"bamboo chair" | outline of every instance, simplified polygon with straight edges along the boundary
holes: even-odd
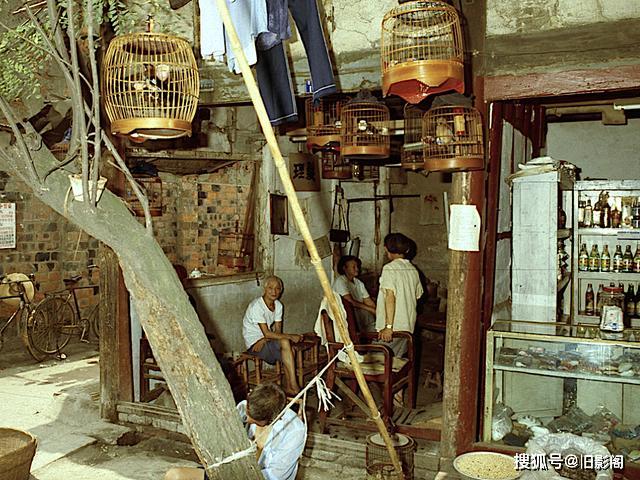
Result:
[[[365,360],[361,365],[365,379],[369,384],[374,383],[379,385],[382,392],[382,402],[381,417],[386,425],[390,425],[393,414],[393,395],[404,388],[408,389],[405,399],[405,406],[415,408],[414,349],[412,335],[407,332],[393,332],[393,338],[404,338],[408,341],[407,359],[394,357],[391,349],[385,345],[369,344],[354,344],[355,350],[363,356]],[[326,385],[334,392],[337,378],[354,390],[356,376],[350,366],[340,362],[334,362],[327,372]],[[327,341],[329,358],[333,358],[344,345],[335,341],[335,335],[332,321],[324,309],[321,313]],[[327,417],[329,412],[321,411],[319,417],[322,434],[326,432],[328,424],[339,424],[343,425],[351,423],[345,420]],[[377,337],[377,333],[361,333],[360,338],[372,341]],[[349,317],[349,310],[345,305]]]

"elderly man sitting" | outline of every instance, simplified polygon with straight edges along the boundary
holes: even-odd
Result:
[[[302,335],[296,334],[286,334],[282,332],[283,306],[279,299],[283,289],[283,282],[278,276],[272,276],[265,279],[263,295],[252,301],[247,308],[243,320],[243,335],[248,352],[253,354],[274,365],[279,360],[283,362],[285,378],[285,390],[288,395],[296,394],[299,390],[295,374],[294,356],[291,344],[301,342]]]

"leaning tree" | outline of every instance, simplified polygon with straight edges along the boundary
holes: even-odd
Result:
[[[117,256],[131,300],[166,379],[191,440],[210,477],[222,479],[262,479],[254,455],[236,455],[234,462],[220,463],[237,452],[250,452],[250,443],[237,415],[230,387],[210,347],[201,324],[172,266],[154,237],[147,199],[133,178],[109,135],[103,131],[100,104],[99,71],[97,58],[104,41],[100,33],[106,31],[104,23],[117,27],[125,6],[119,0],[50,0],[26,3],[5,1],[0,22],[0,109],[5,127],[0,134],[0,162],[2,169],[24,182],[37,198],[80,228],[112,249]],[[24,105],[34,105],[33,97],[44,96],[40,106],[61,100],[69,106],[72,124],[69,152],[63,161],[58,160],[44,144],[42,133]],[[97,202],[96,187],[101,169],[108,158],[123,173],[145,210],[145,225],[139,223],[121,199],[107,190]],[[74,201],[68,194],[70,173],[82,175],[83,202]],[[42,76],[49,78],[61,75],[63,88],[51,91],[52,81],[42,82]]]

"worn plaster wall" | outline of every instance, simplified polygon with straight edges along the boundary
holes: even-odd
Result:
[[[601,121],[552,123],[548,125],[546,152],[554,158],[566,160],[581,168],[581,179],[593,178],[612,179],[640,179],[640,123],[640,119],[629,119],[627,125],[603,125]]]
[[[609,22],[636,18],[640,18],[640,3],[623,0],[529,0],[487,0],[487,35],[500,35],[533,32],[605,22]]]
[[[391,230],[403,233],[413,239],[417,244],[417,254],[413,262],[429,280],[434,281],[446,289],[448,279],[448,268],[449,260],[444,211],[443,193],[450,191],[451,183],[441,174],[431,173],[428,177],[418,173],[408,172],[406,185],[392,185],[391,194],[419,194],[420,198],[398,198],[393,200],[393,212],[391,216]]]

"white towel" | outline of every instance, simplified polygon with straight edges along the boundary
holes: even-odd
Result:
[[[335,341],[339,343],[343,343],[336,321],[333,317],[326,295],[321,302],[314,328],[314,332],[321,338],[321,344],[327,346],[328,351],[326,334],[324,328],[322,320],[322,312],[324,309],[333,322],[334,328],[334,333]],[[340,295],[333,290],[333,294],[341,314],[346,324],[347,319],[347,315],[342,302]],[[350,365],[350,360],[346,352],[340,351],[338,355],[339,360]],[[355,351],[358,362],[362,363],[364,357]]]

